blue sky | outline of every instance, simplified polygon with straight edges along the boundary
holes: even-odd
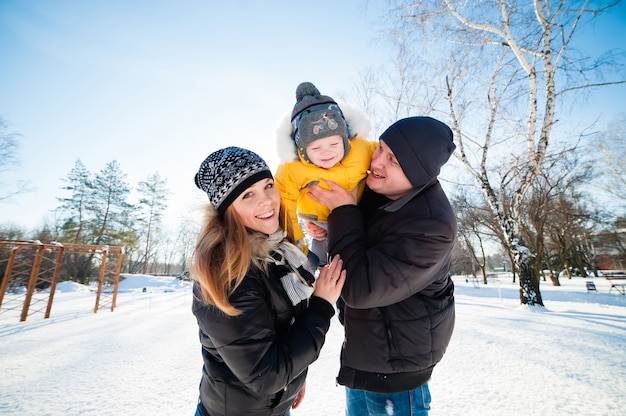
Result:
[[[19,179],[28,181],[35,190],[0,202],[0,224],[9,221],[28,227],[39,226],[65,193],[59,188],[79,157],[90,171],[97,172],[112,160],[118,160],[132,187],[156,171],[166,178],[171,191],[169,217],[173,223],[178,215],[192,209],[203,196],[193,185],[193,174],[207,154],[228,144],[254,149],[272,165],[276,162],[274,128],[279,119],[293,107],[295,87],[302,81],[313,81],[323,93],[339,98],[352,89],[359,72],[387,58],[380,32],[380,6],[371,1],[365,11],[363,1],[227,1],[65,0],[45,1],[1,0],[0,5],[0,115],[8,124],[8,131],[20,134],[19,165],[3,181],[5,185]],[[623,42],[624,6],[617,15],[586,32],[591,43]],[[603,114],[623,108],[624,88],[593,95],[587,105]]]

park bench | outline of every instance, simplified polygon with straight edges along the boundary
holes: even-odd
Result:
[[[594,282],[588,281],[587,280],[586,285],[587,293],[592,292],[596,292],[597,294],[597,289]]]
[[[626,293],[625,286],[626,288],[626,271],[621,270],[617,271],[601,271],[600,273],[609,281],[611,285],[609,293],[614,289],[622,295]]]

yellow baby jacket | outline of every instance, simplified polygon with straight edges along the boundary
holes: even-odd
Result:
[[[378,147],[378,143],[357,137],[350,140],[350,148],[348,153],[342,161],[331,168],[325,169],[308,162],[298,153],[300,159],[284,162],[278,166],[275,176],[275,185],[280,192],[287,217],[293,227],[294,237],[297,241],[304,238],[304,233],[297,218],[319,222],[327,222],[329,212],[328,208],[309,197],[307,187],[312,184],[319,184],[322,188],[331,189],[324,183],[325,179],[331,180],[349,192],[359,185],[358,198],[360,199],[365,184],[364,180],[367,175],[373,153]]]

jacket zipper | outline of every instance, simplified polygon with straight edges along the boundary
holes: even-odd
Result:
[[[397,350],[391,324],[386,309],[380,308],[381,313],[383,317],[383,322],[387,340],[391,358],[395,358],[397,355]]]

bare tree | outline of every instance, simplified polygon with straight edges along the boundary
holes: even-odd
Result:
[[[353,94],[356,98],[354,102],[369,115],[373,122],[372,137],[376,137],[388,126],[397,120],[415,114],[427,114],[433,111],[435,99],[425,83],[422,75],[425,70],[426,64],[413,56],[399,44],[400,49],[391,62],[377,67],[371,66],[361,72],[353,88]]]
[[[166,186],[168,181],[162,178],[157,171],[153,174],[148,176],[147,180],[139,182],[138,190],[141,195],[139,202],[139,206],[142,210],[141,222],[145,225],[143,232],[145,241],[144,248],[143,274],[147,273],[149,260],[154,257],[155,235],[157,235],[161,224],[163,213],[167,207],[167,198],[169,191]]]
[[[626,167],[624,162],[626,159],[626,114],[623,114],[612,123],[599,142],[601,150],[604,156],[605,160],[601,162],[605,168],[607,178],[607,182],[604,188],[608,193],[614,196],[623,202],[626,202]]]
[[[614,78],[604,81],[601,69],[606,61],[593,61],[577,54],[571,45],[578,28],[617,3],[612,3],[593,10],[588,2],[559,1],[551,3],[540,0],[530,2],[497,0],[493,2],[472,2],[445,0],[422,0],[415,2],[404,2],[396,9],[400,30],[394,34],[403,36],[404,42],[416,49],[421,45],[434,45],[440,59],[432,64],[434,69],[429,75],[438,79],[442,102],[439,109],[447,114],[457,140],[457,157],[477,181],[502,232],[505,245],[519,274],[521,304],[543,305],[535,265],[536,257],[524,241],[521,229],[525,196],[535,181],[544,160],[556,122],[557,106],[567,92],[598,86],[626,83],[620,72],[613,72]]]
[[[485,247],[486,241],[489,237],[489,228],[487,224],[490,220],[485,209],[480,207],[473,206],[469,201],[466,195],[456,197],[453,201],[453,204],[457,217],[459,239],[462,243],[466,251],[471,257],[474,265],[480,267],[483,278],[483,284],[488,284],[487,279],[487,259]]]
[[[17,153],[18,149],[17,134],[8,132],[7,129],[7,125],[4,119],[0,117],[0,201],[8,199],[18,194],[31,191],[32,189],[24,182],[17,184],[14,188],[5,182],[5,174],[15,167],[18,163]]]
[[[560,285],[557,275],[553,272],[556,267],[560,268],[564,260],[572,257],[564,254],[570,251],[572,241],[580,242],[583,235],[589,236],[595,226],[594,215],[585,203],[587,199],[580,189],[595,178],[593,162],[582,160],[582,148],[576,147],[551,154],[547,156],[528,194],[522,211],[524,215],[521,222],[523,235],[537,257],[536,272],[541,273],[547,266],[553,285]],[[555,236],[556,240],[552,241],[550,236]]]
[[[16,133],[9,133],[5,130],[7,129],[6,122],[0,117],[0,173],[3,173],[9,170],[10,167],[14,165],[17,161],[16,154],[17,148]]]
[[[174,244],[177,248],[177,254],[178,252],[180,266],[183,271],[187,271],[189,268],[189,260],[193,251],[200,228],[200,224],[196,223],[187,217],[181,218],[177,228],[177,233]]]
[[[377,137],[382,130],[382,117],[378,114],[379,110],[377,105],[379,88],[379,79],[381,75],[374,67],[369,67],[359,73],[354,88],[354,93],[356,97],[353,103],[366,113],[374,124],[370,133],[371,137]],[[343,100],[351,101],[344,97]]]
[[[27,230],[15,224],[10,223],[0,225],[0,240],[23,240],[27,238]]]

